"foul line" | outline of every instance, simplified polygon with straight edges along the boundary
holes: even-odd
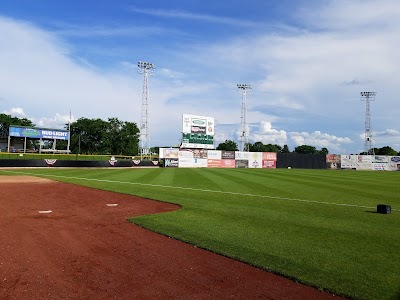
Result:
[[[54,177],[61,178],[82,180],[111,183],[126,184],[144,186],[157,187],[186,190],[214,193],[233,195],[254,197],[281,200],[293,201],[306,203],[321,204],[338,206],[351,207],[372,209],[376,209],[376,207],[364,206],[352,204],[339,203],[335,203],[320,201],[302,199],[282,197],[265,195],[261,195],[235,192],[223,191],[204,189],[193,188],[187,187],[181,187],[162,185],[154,184],[150,184],[131,182],[118,181],[102,179],[87,178],[66,176],[45,174],[37,174],[15,171],[3,170],[1,171],[20,174],[29,175],[48,177]],[[393,209],[392,207],[391,211],[398,211],[398,209]]]

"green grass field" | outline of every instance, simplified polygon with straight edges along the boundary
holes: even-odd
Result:
[[[143,216],[132,219],[133,223],[198,246],[248,263],[323,289],[357,299],[400,299],[400,172],[379,172],[279,169],[274,170],[258,169],[110,169],[47,169],[0,171],[0,175],[23,173],[42,176],[57,180],[179,204],[183,207],[177,212]],[[393,213],[386,215],[376,213],[376,204],[391,204]]]

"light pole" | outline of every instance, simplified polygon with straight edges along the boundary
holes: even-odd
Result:
[[[370,155],[374,155],[374,150],[372,147],[372,135],[371,122],[370,105],[370,101],[374,101],[375,99],[376,92],[361,92],[361,101],[365,101],[366,103],[365,124],[365,130],[364,139],[365,137],[364,146],[364,150],[365,154]]]
[[[248,143],[247,122],[247,109],[246,98],[248,90],[252,89],[250,85],[248,84],[237,84],[238,91],[242,94],[242,104],[241,113],[240,142],[240,146],[239,150],[242,151],[248,152],[249,150]]]
[[[144,74],[144,78],[142,98],[141,114],[140,133],[140,151],[141,159],[150,155],[150,142],[149,121],[149,117],[148,94],[148,75],[154,75],[155,65],[151,63],[139,61],[137,65],[139,69],[138,72]]]

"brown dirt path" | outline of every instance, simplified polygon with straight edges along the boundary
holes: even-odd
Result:
[[[146,230],[128,222],[127,217],[176,210],[177,206],[130,196],[97,190],[70,184],[54,182],[27,177],[0,178],[0,299],[219,299],[340,299],[340,297],[319,291],[284,278]],[[51,214],[41,214],[37,211],[53,210]],[[105,204],[119,204],[113,208]]]

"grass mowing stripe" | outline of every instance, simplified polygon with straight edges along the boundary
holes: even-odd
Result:
[[[133,182],[126,182],[113,180],[99,179],[78,177],[68,176],[55,175],[43,174],[34,174],[26,172],[6,171],[18,174],[41,176],[48,177],[48,176],[52,177],[69,179],[84,180],[102,182],[123,184],[138,185],[142,186],[157,187],[175,189],[189,190],[201,192],[212,193],[218,193],[222,194],[243,196],[263,198],[274,199],[279,200],[294,201],[315,204],[319,204],[339,206],[360,208],[375,209],[376,207],[356,205],[352,204],[340,203],[336,203],[321,201],[301,199],[282,197],[266,195],[262,195],[246,193],[223,191],[204,189],[185,187],[169,186],[165,185],[153,184],[148,184]],[[394,211],[398,211],[398,209],[391,208]]]

